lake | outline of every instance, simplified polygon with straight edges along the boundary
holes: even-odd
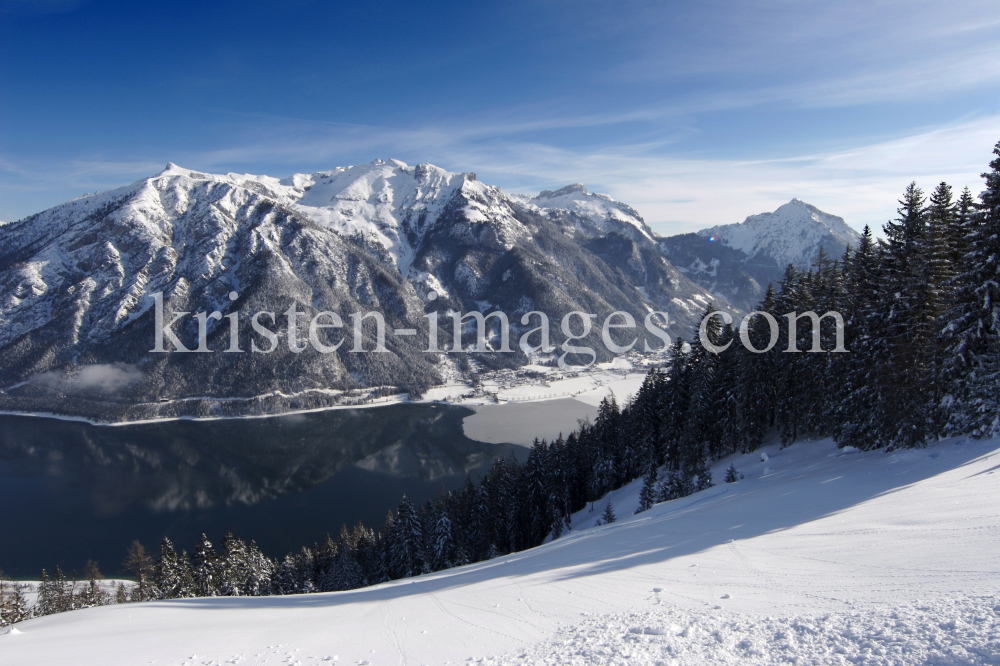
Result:
[[[128,545],[136,538],[155,554],[164,535],[190,552],[203,531],[217,544],[228,530],[248,541],[254,538],[267,556],[278,557],[339,532],[342,523],[351,526],[359,520],[379,530],[388,510],[395,508],[404,492],[417,504],[438,496],[441,489],[460,489],[468,475],[476,481],[499,455],[525,457],[525,449],[511,444],[479,442],[465,436],[461,421],[474,412],[461,406],[402,404],[374,408],[324,411],[275,417],[201,421],[183,420],[121,426],[101,426],[46,418],[0,415],[0,567],[13,578],[36,578],[43,567],[51,572],[57,564],[66,572],[81,571],[87,559],[96,559],[105,575],[118,574]]]

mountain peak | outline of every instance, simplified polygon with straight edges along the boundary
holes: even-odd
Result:
[[[568,196],[577,193],[588,195],[589,193],[583,184],[579,183],[575,183],[556,190],[546,190],[539,193],[534,199],[549,199],[564,196]]]
[[[861,236],[840,217],[827,213],[796,197],[773,212],[750,215],[741,223],[717,226],[697,232],[704,237],[712,237],[730,247],[745,252],[750,259],[762,254],[782,266],[791,263],[801,268],[809,267],[822,246],[830,255],[839,255],[847,245],[856,246]]]

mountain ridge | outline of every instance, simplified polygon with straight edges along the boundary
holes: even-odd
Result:
[[[521,314],[540,310],[555,318],[551,333],[555,345],[565,340],[557,319],[573,310],[597,313],[596,329],[579,343],[595,348],[598,361],[611,358],[601,341],[600,324],[611,311],[629,311],[639,322],[651,310],[670,312],[672,335],[688,337],[710,301],[737,316],[748,307],[730,304],[725,293],[688,266],[675,265],[662,237],[656,236],[634,208],[577,184],[531,196],[512,194],[477,180],[474,174],[449,172],[433,165],[378,159],[366,164],[280,178],[247,174],[208,174],[169,163],[160,173],[108,192],[86,195],[1,227],[0,376],[0,409],[15,411],[58,411],[110,420],[265,413],[326,406],[345,399],[364,400],[394,392],[420,392],[457,372],[468,380],[482,369],[514,368],[531,361],[554,362],[553,354],[427,354],[423,348],[430,312],[505,312],[510,318],[512,341],[529,328],[520,324]],[[255,311],[281,312],[290,303],[307,318],[324,311],[382,311],[389,330],[415,329],[413,339],[386,335],[387,355],[297,352],[284,350],[287,314],[273,317],[280,341],[273,354],[151,354],[153,293],[160,293],[169,312],[220,312],[221,320],[204,322],[210,349],[225,349],[230,340],[226,318],[234,313],[244,323]],[[177,326],[178,336],[189,349],[197,346],[198,324],[190,318]],[[439,349],[450,347],[450,320],[439,326]],[[243,326],[237,342],[246,351],[255,341]],[[91,366],[98,383],[86,385],[80,370]],[[496,328],[487,333],[487,347],[497,351]],[[373,347],[372,331],[365,330],[363,343]]]
[[[750,215],[741,223],[713,226],[694,233],[658,239],[661,250],[686,276],[714,294],[719,294],[742,311],[751,311],[762,300],[768,285],[780,281],[787,265],[791,264],[803,271],[811,269],[821,247],[833,259],[841,258],[847,246],[857,247],[861,235],[845,223],[843,218],[826,213],[794,197],[773,212]]]

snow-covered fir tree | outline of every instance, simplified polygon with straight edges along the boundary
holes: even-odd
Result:
[[[611,501],[610,502],[610,498],[606,503],[605,508],[600,517],[601,524],[607,525],[616,522],[616,518]]]

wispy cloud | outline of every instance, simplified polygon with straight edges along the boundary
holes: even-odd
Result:
[[[760,98],[805,106],[833,106],[893,102],[994,85],[1000,77],[1000,39],[995,2],[979,0],[954,1],[944,12],[940,3],[927,0],[850,0],[834,3],[776,1],[748,4],[706,2],[679,9],[650,5],[636,10],[627,20],[633,23],[626,55],[598,73],[606,81],[642,83],[649,85],[686,83],[695,91],[729,90],[731,103],[738,105],[744,93],[752,104]],[[664,34],[662,13],[685,12],[681,31]]]
[[[710,225],[740,221],[750,214],[771,210],[795,196],[843,217],[857,228],[869,223],[876,230],[895,214],[896,202],[907,183],[914,179],[928,190],[943,179],[960,188],[968,185],[977,195],[982,183],[980,176],[989,161],[992,148],[1000,138],[1000,114],[836,152],[799,155],[769,160],[694,159],[649,153],[648,146],[636,145],[585,153],[539,145],[514,144],[505,146],[503,151],[463,151],[454,155],[454,162],[479,164],[479,172],[486,180],[536,183],[538,189],[562,182],[580,182],[635,206],[660,234],[690,232]]]
[[[976,194],[993,146],[1000,138],[1000,115],[992,115],[839,150],[752,160],[694,158],[670,153],[663,141],[615,144],[589,149],[561,147],[542,142],[507,138],[512,124],[397,129],[334,123],[307,123],[286,120],[267,132],[268,140],[221,149],[168,156],[161,160],[111,161],[82,161],[24,169],[0,159],[0,169],[15,172],[41,190],[50,182],[70,183],[75,188],[107,189],[159,171],[168,159],[193,168],[215,171],[253,171],[247,165],[289,166],[289,171],[267,171],[273,175],[286,175],[297,168],[326,168],[393,156],[410,162],[429,161],[453,171],[476,171],[482,180],[515,191],[533,192],[577,181],[635,206],[659,234],[690,232],[710,225],[740,221],[748,215],[773,209],[795,196],[841,216],[858,228],[868,223],[877,229],[894,214],[898,196],[912,179],[929,189],[943,179],[959,188],[969,185]]]
[[[943,179],[960,188],[968,184],[977,193],[992,147],[1000,137],[1000,114],[934,128],[923,128],[904,136],[856,145],[843,150],[796,154],[769,159],[748,160],[691,158],[670,153],[663,141],[617,144],[590,149],[561,147],[542,142],[507,139],[507,126],[496,126],[491,134],[484,125],[407,131],[375,128],[330,128],[329,134],[316,133],[303,143],[262,144],[240,148],[236,153],[220,151],[193,158],[220,165],[230,160],[293,159],[323,162],[346,152],[431,161],[451,170],[476,171],[483,180],[514,190],[535,191],[577,181],[634,205],[661,234],[690,231],[713,224],[739,221],[750,214],[770,210],[796,196],[843,217],[857,227],[870,224],[877,229],[895,213],[896,201],[906,184],[915,179],[928,189]]]

